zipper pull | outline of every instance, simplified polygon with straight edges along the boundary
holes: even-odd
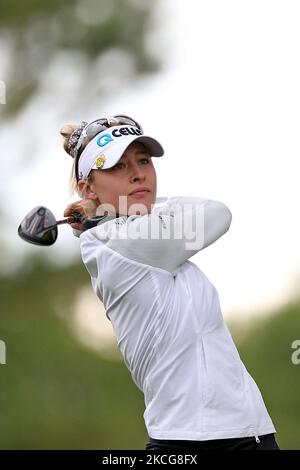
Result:
[[[255,437],[256,443],[260,443],[260,440],[258,436],[256,434]]]

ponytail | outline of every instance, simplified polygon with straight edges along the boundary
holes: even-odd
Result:
[[[69,181],[69,195],[71,196],[77,193],[81,197],[80,191],[78,190],[78,186],[75,171],[75,148],[83,129],[88,122],[82,121],[81,126],[73,123],[68,123],[63,126],[60,130],[60,134],[62,135],[63,139],[63,147],[66,152],[73,158],[73,162],[70,176]]]

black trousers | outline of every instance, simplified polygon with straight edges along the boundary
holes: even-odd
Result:
[[[255,437],[247,437],[201,441],[175,440],[166,440],[154,439],[150,437],[148,442],[146,445],[146,450],[155,451],[187,451],[218,450],[280,450],[276,442],[274,434],[266,434],[258,437],[260,442],[256,442]]]

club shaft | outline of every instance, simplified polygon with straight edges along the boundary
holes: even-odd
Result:
[[[56,221],[56,225],[59,225],[68,223],[70,224],[75,222],[75,217],[71,216],[70,217]]]
[[[40,231],[41,232],[52,229],[53,228],[58,225],[75,223],[76,218],[72,216],[70,216],[70,217],[56,221],[57,222],[53,225],[45,228]]]

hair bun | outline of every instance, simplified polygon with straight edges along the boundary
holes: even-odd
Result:
[[[72,123],[68,123],[63,126],[60,130],[60,134],[61,134],[64,140],[63,145],[65,151],[74,158],[75,156],[75,148],[76,146],[83,129],[87,124],[88,123],[84,121],[83,120],[79,126],[76,124]]]

